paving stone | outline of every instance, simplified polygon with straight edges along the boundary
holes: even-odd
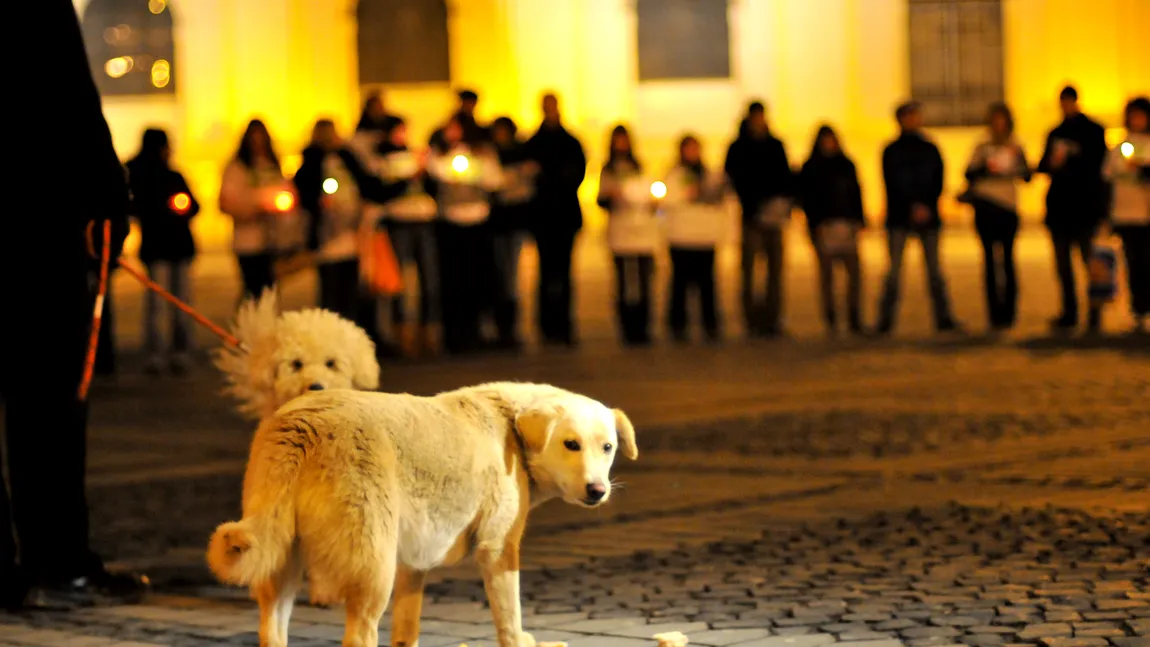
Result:
[[[938,626],[969,627],[979,625],[980,621],[977,617],[963,616],[936,615],[929,618],[930,623]]]
[[[737,647],[822,647],[836,642],[834,636],[826,634],[811,634],[799,636],[777,636],[760,638],[738,644]],[[884,646],[870,646],[874,647],[886,647]]]
[[[898,632],[901,637],[908,639],[931,638],[948,638],[961,635],[960,631],[952,627],[946,626],[922,626],[903,629]]]
[[[1127,637],[1125,638],[1113,638],[1109,640],[1117,647],[1150,647],[1150,637]]]
[[[716,647],[725,647],[729,645],[739,645],[754,640],[770,636],[771,632],[767,629],[721,629],[688,634],[690,644],[705,645]]]
[[[1054,637],[1069,637],[1073,635],[1073,631],[1072,626],[1068,623],[1048,623],[1046,624],[1032,624],[1027,626],[1018,632],[1018,637],[1024,640],[1030,640]],[[1072,646],[1062,646],[1065,647],[1074,647]]]
[[[1109,647],[1109,643],[1104,638],[1092,637],[1085,638],[1073,637],[1050,637],[1041,639],[1041,643],[1047,647]]]

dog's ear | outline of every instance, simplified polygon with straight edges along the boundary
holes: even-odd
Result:
[[[352,384],[356,390],[373,391],[379,389],[380,372],[381,370],[377,358],[375,345],[368,334],[361,328],[346,320],[341,320],[349,329],[347,336],[350,356]]]
[[[638,449],[635,436],[635,431],[633,426],[627,415],[620,409],[612,409],[614,415],[616,428],[620,450],[623,456],[631,460],[636,460],[638,456]]]
[[[535,453],[543,451],[550,439],[557,415],[556,410],[552,407],[546,406],[542,407],[531,407],[520,412],[515,416],[514,424],[516,432],[520,437],[528,451]]]

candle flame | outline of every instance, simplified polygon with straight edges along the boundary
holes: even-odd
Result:
[[[660,181],[656,181],[651,186],[650,192],[653,197],[657,199],[663,199],[667,193],[667,189],[666,184]]]
[[[1120,147],[1120,152],[1126,159],[1130,159],[1134,153],[1134,145],[1130,142],[1123,142]]]
[[[329,177],[324,180],[322,184],[322,188],[324,192],[329,195],[334,194],[339,188],[338,181],[334,178]]]
[[[289,211],[294,207],[295,199],[291,192],[285,190],[277,193],[274,199],[274,205],[277,210],[283,212]]]
[[[452,160],[452,168],[457,173],[463,173],[468,170],[470,164],[468,158],[463,155],[456,155]]]
[[[176,213],[182,215],[188,211],[190,207],[190,196],[186,193],[181,192],[172,196],[169,207]]]

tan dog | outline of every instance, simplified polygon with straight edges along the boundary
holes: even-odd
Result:
[[[634,460],[638,455],[633,426],[622,411],[554,386],[495,382],[429,397],[348,391],[317,392],[295,399],[261,424],[254,438],[244,483],[242,521],[222,524],[211,537],[207,558],[212,571],[222,582],[250,586],[261,608],[260,636],[263,647],[283,647],[287,643],[289,615],[306,567],[313,602],[347,604],[344,647],[369,647],[378,643],[378,623],[395,588],[391,645],[417,646],[425,573],[474,553],[483,578],[501,647],[535,647],[535,639],[522,631],[519,580],[520,543],[530,508],[555,497],[588,508],[604,504],[611,496],[609,472],[617,453]]]
[[[225,392],[238,399],[240,412],[258,421],[271,417],[280,406],[309,391],[331,389],[374,390],[378,388],[380,368],[376,356],[374,344],[364,330],[333,312],[316,308],[279,313],[277,293],[268,288],[258,301],[247,300],[241,305],[232,328],[233,335],[247,347],[246,351],[227,346],[216,351],[215,364],[224,373],[227,383]]]

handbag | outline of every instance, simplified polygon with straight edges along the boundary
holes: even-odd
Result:
[[[403,285],[401,269],[388,233],[384,230],[373,230],[365,236],[364,249],[361,255],[361,278],[367,289],[373,294],[384,296],[394,296],[402,293]]]

